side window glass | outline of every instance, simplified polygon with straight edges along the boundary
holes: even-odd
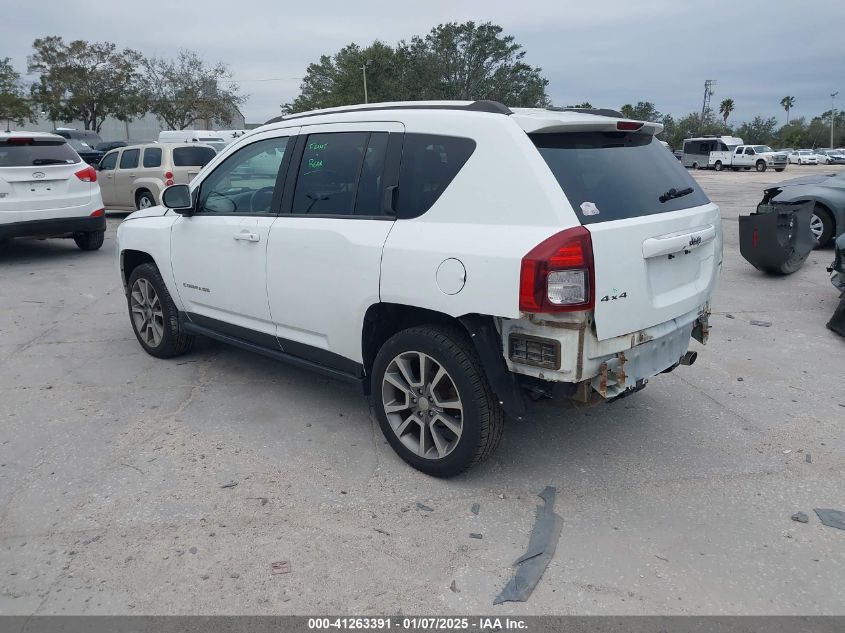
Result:
[[[382,179],[384,171],[388,140],[388,133],[371,133],[365,154],[358,185],[354,211],[355,215],[373,216],[382,214],[381,205]]]
[[[754,155],[755,153],[753,149],[754,148],[749,147],[745,149],[745,154],[748,155]]]
[[[350,215],[354,209],[359,177],[362,171],[364,154],[370,134],[366,132],[346,132],[339,133],[312,134],[307,137],[305,147],[298,171],[292,208],[292,214],[329,215]]]
[[[101,160],[99,166],[100,170],[112,170],[116,167],[118,152],[112,152],[105,155]]]
[[[143,160],[142,164],[144,168],[152,168],[161,167],[162,149],[157,147],[148,147],[144,149]]]
[[[468,138],[406,133],[404,140],[398,190],[397,209],[400,218],[416,217],[426,212],[442,194],[470,157],[476,146],[474,141]]]
[[[735,154],[740,155],[738,154],[742,154],[743,150],[743,148],[741,147],[737,147],[736,151],[735,149]]]
[[[124,150],[120,158],[119,169],[127,169],[138,168],[139,149],[130,149],[128,150]]]
[[[213,172],[201,183],[198,205],[198,213],[233,214],[270,214],[278,174],[288,142],[288,137],[278,137],[255,142],[240,149],[215,168]]]

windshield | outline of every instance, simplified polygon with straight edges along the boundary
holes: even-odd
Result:
[[[763,145],[756,145],[758,146],[753,146],[753,150],[754,149],[756,153],[761,153],[772,152],[774,151],[771,147]]]
[[[173,150],[173,162],[174,166],[195,166],[200,167],[204,166],[213,159],[216,154],[212,148],[197,146],[195,147],[178,147]]]
[[[87,143],[78,139],[70,139],[66,142],[76,150],[86,152],[94,151],[92,147]]]
[[[707,204],[709,200],[702,190],[671,153],[665,151],[650,134],[619,132],[577,132],[573,133],[535,134],[530,137],[560,185],[583,225],[673,211]],[[667,195],[673,188],[680,196]],[[686,189],[692,190],[684,195]]]
[[[0,140],[0,167],[12,167],[35,166],[57,164],[71,164],[80,162],[79,157],[65,141],[18,138]]]
[[[798,153],[802,155],[810,155],[815,153],[809,150],[800,150]]]

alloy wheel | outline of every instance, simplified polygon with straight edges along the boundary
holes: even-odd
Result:
[[[824,223],[821,217],[815,213],[813,213],[810,220],[810,229],[813,236],[816,242],[818,242],[821,240],[824,230]]]
[[[130,308],[132,320],[136,330],[146,345],[153,348],[158,347],[162,340],[164,332],[163,313],[161,303],[155,289],[147,279],[141,277],[136,280],[132,287],[130,295]]]
[[[409,350],[398,355],[388,364],[382,383],[382,402],[389,425],[402,444],[419,457],[426,459],[442,459],[451,453],[459,443],[463,428],[463,405],[454,380],[439,362],[425,353]]]

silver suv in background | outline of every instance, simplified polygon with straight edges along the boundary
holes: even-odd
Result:
[[[108,209],[131,210],[148,208],[159,204],[163,188],[175,184],[188,184],[216,154],[215,150],[207,145],[195,143],[151,143],[115,149],[105,155],[98,165],[103,202]]]
[[[17,237],[72,237],[81,250],[96,250],[102,246],[106,226],[103,205],[97,181],[97,171],[82,160],[66,139],[54,134],[18,131],[14,132],[0,132],[0,241]]]

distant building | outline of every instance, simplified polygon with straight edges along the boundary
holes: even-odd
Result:
[[[158,140],[159,132],[170,129],[153,114],[147,114],[142,117],[129,123],[118,120],[109,116],[104,122],[99,133],[104,141],[116,141],[121,140],[144,141]],[[246,129],[244,115],[237,110],[231,121],[226,123],[204,119],[195,120],[187,129]],[[48,132],[59,127],[83,129],[84,125],[79,121],[64,122],[60,121],[52,121],[46,117],[42,117],[34,124],[28,123],[22,126],[12,126],[17,129]]]

